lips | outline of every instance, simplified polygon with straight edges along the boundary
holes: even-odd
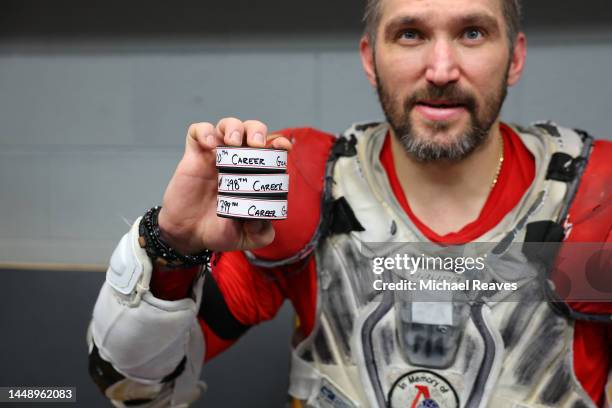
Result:
[[[462,114],[462,113],[467,111],[465,104],[449,101],[442,100],[438,101],[434,100],[425,100],[423,101],[418,101],[415,106],[416,110],[429,121],[448,121],[456,118]]]
[[[450,108],[465,107],[465,104],[463,103],[451,101],[441,100],[438,101],[434,100],[422,100],[424,101],[419,101],[418,100],[417,105],[429,106],[428,107],[444,109],[445,108]]]

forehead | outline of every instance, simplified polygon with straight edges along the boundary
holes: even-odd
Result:
[[[501,25],[504,19],[503,12],[503,0],[381,0],[380,21],[382,25],[389,21],[398,17],[409,16],[421,16],[432,22],[449,18],[456,18],[467,15],[483,14],[487,14],[497,19]]]

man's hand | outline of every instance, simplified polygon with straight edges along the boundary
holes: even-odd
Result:
[[[274,240],[274,230],[270,222],[261,220],[247,221],[239,221],[216,216],[218,178],[215,149],[218,145],[261,147],[270,147],[291,150],[291,142],[282,135],[267,135],[267,126],[261,122],[252,120],[243,122],[235,118],[223,118],[216,126],[205,122],[190,125],[187,134],[185,152],[164,194],[163,207],[159,215],[159,224],[163,240],[182,254],[195,254],[206,248],[216,251],[225,251],[253,249],[265,246]]]

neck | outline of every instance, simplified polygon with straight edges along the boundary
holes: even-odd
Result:
[[[488,197],[500,166],[500,157],[503,146],[498,120],[492,127],[490,133],[481,146],[464,159],[458,161],[442,160],[424,163],[415,159],[404,150],[397,137],[392,133],[392,150],[397,174],[411,209],[419,219],[435,232],[441,235],[456,231],[477,218]]]

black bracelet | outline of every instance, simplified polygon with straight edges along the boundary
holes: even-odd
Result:
[[[151,260],[159,262],[168,267],[181,267],[183,268],[204,265],[208,265],[214,251],[207,249],[196,255],[185,255],[181,254],[171,247],[161,239],[161,234],[158,223],[158,216],[162,206],[157,206],[148,210],[143,217],[139,225],[140,244],[145,250]]]

